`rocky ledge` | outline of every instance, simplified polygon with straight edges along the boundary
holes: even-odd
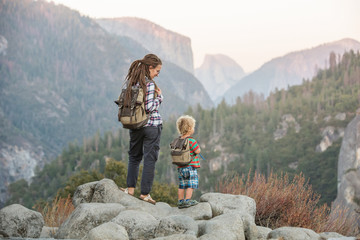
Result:
[[[243,195],[238,195],[215,193],[206,193],[201,196],[199,204],[190,208],[180,209],[173,207],[163,202],[158,202],[155,206],[120,191],[117,185],[109,179],[84,184],[78,187],[73,198],[73,203],[76,208],[64,223],[57,229],[44,228],[44,220],[40,213],[28,209],[18,204],[8,206],[0,210],[0,237],[37,238],[76,239],[91,240],[110,239],[124,240],[133,239],[155,239],[160,240],[173,239],[177,240],[206,239],[248,240],[263,239],[301,240],[314,239],[322,240],[329,239],[354,239],[335,233],[316,233],[310,229],[291,227],[282,227],[274,230],[256,225],[255,221],[256,205],[253,199]]]

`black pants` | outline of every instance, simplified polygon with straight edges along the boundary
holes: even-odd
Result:
[[[157,126],[153,126],[145,127],[138,129],[134,130],[130,130],[130,136],[129,159],[128,168],[127,183],[127,187],[131,187],[135,188],[137,182],[139,171],[139,166],[141,162],[143,157],[144,157],[143,169],[141,183],[141,194],[146,195],[150,193],[153,184],[155,168],[155,164],[158,158],[160,146],[160,138],[162,129],[162,125]]]

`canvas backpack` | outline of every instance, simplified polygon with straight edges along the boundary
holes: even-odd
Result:
[[[172,163],[179,166],[185,166],[189,164],[192,161],[190,153],[190,148],[189,139],[187,138],[182,139],[181,137],[178,137],[174,139],[170,144],[171,151]]]
[[[147,123],[149,119],[149,115],[146,113],[145,109],[144,98],[144,94],[143,90],[140,85],[132,86],[131,93],[131,102],[127,105],[124,104],[124,101],[126,93],[126,88],[123,88],[119,97],[115,102],[118,106],[118,120],[123,124],[123,128],[130,129],[137,129],[143,127]]]

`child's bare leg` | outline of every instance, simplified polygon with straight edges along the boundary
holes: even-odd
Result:
[[[192,188],[187,188],[186,191],[186,197],[184,198],[188,199],[191,199],[193,192],[194,189]]]
[[[178,192],[178,200],[183,200],[184,198],[184,194],[185,190],[184,189],[180,189],[179,187]]]

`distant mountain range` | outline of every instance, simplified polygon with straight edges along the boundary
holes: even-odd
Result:
[[[336,53],[336,61],[339,62],[339,59],[345,51],[353,50],[357,52],[360,48],[360,44],[358,41],[351,39],[344,39],[342,40],[321,45],[313,48],[290,53],[282,57],[276,58],[264,64],[257,70],[241,79],[224,93],[223,98],[229,103],[234,103],[237,97],[243,95],[251,90],[266,97],[273,91],[276,89],[286,89],[290,86],[302,84],[303,79],[311,79],[316,74],[318,69],[328,68],[329,58],[331,52]]]
[[[195,75],[201,82],[204,86],[207,91],[214,102],[219,102],[223,96],[226,91],[240,80],[245,74],[244,69],[240,66],[233,60],[227,56],[220,54],[215,55],[206,55],[203,64],[199,68],[195,69]]]
[[[117,98],[131,62],[144,56],[149,50],[132,38],[115,35],[106,31],[95,21],[63,6],[42,0],[0,0],[0,203],[8,184],[21,178],[29,179],[34,175],[35,167],[41,168],[44,163],[54,158],[72,141],[82,142],[86,138],[102,132],[122,128],[117,119],[117,107],[113,101]],[[213,104],[202,84],[188,71],[158,54],[163,60],[163,68],[160,75],[156,80],[164,95],[164,102],[161,107],[160,112],[165,119],[172,115],[182,114],[191,105],[198,104],[209,109]],[[163,31],[159,38],[163,38],[162,43],[171,42],[175,33]],[[186,41],[177,43],[179,48],[182,43],[189,53],[189,41],[184,37],[178,37]]]
[[[302,83],[302,79],[311,78],[319,68],[325,68],[331,51],[338,55],[349,49],[360,50],[360,43],[354,40],[348,39],[322,45],[311,49],[290,53],[282,57],[273,59],[254,72],[246,76],[242,68],[227,56],[221,55],[208,55],[199,69],[194,70],[190,38],[174,33],[146,20],[135,18],[101,19],[94,20],[64,6],[41,0],[0,0],[0,203],[9,183],[22,178],[29,180],[34,174],[36,167],[41,167],[56,156],[71,142],[76,141],[81,142],[93,134],[117,129],[121,127],[116,118],[117,110],[113,101],[118,95],[130,63],[150,52],[156,53],[163,61],[163,68],[159,77],[155,79],[163,91],[165,99],[160,111],[165,118],[183,113],[191,106],[199,104],[204,108],[210,108],[223,97],[230,103],[250,90],[267,95],[273,90]]]

